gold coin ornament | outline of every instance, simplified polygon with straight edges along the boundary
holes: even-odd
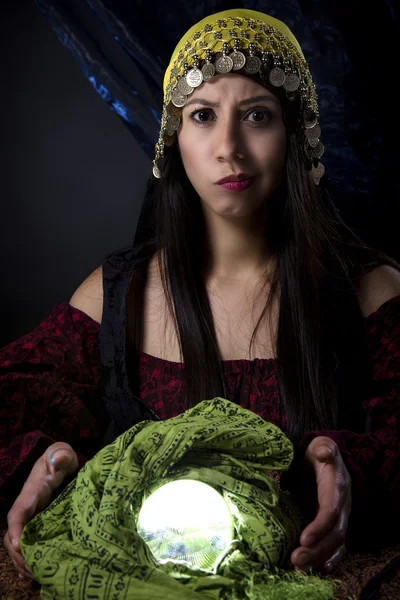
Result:
[[[303,120],[304,126],[306,129],[310,129],[314,127],[316,125],[317,121],[317,115],[313,110],[309,109],[308,109],[304,112],[303,116]]]
[[[230,55],[229,55],[233,63],[233,69],[234,71],[242,69],[245,66],[246,62],[246,58],[244,54],[242,52],[234,50]]]
[[[180,117],[182,113],[182,107],[179,107],[175,106],[172,102],[168,105],[167,110],[168,117],[169,116],[176,116]]]
[[[309,151],[309,153],[311,157],[319,159],[323,155],[324,151],[324,147],[322,143],[319,140],[317,144],[315,147],[311,147]]]
[[[180,118],[176,116],[169,116],[167,121],[166,130],[166,135],[171,136],[175,133],[179,126],[180,122]]]
[[[194,88],[188,84],[186,79],[187,78],[183,77],[179,80],[178,85],[178,89],[181,93],[183,95],[190,95],[194,90]]]
[[[317,138],[309,138],[308,141],[309,146],[313,149],[317,147],[319,142],[319,139]]]
[[[286,75],[285,80],[283,86],[287,91],[292,92],[296,91],[298,88],[300,84],[300,80],[296,73],[288,73],[290,74]]]
[[[313,165],[312,170],[313,177],[314,177],[321,179],[325,172],[325,168],[323,164],[319,162],[318,161],[318,165],[316,166]]]
[[[233,70],[233,60],[228,56],[224,55],[220,57],[216,60],[215,66],[216,72],[221,74],[225,74]]]
[[[176,89],[172,92],[171,99],[173,104],[177,107],[182,107],[186,104],[187,98],[187,96],[182,94],[178,89]]]
[[[176,130],[179,126],[180,122],[180,117],[172,115],[168,117],[167,125],[171,128]]]
[[[278,67],[274,67],[270,72],[269,76],[269,80],[272,85],[276,87],[281,87],[284,83],[286,78],[285,73],[282,69]]]
[[[247,59],[244,67],[244,71],[249,74],[255,74],[260,71],[261,64],[261,60],[256,56],[252,56],[250,55]]]
[[[208,63],[204,64],[201,70],[202,70],[203,78],[204,81],[208,81],[212,79],[214,76],[216,71],[214,65],[211,63]]]
[[[314,143],[314,147],[316,144],[315,140],[319,139],[321,133],[321,129],[318,123],[317,123],[311,128],[306,129],[306,136],[311,146],[313,141]]]
[[[203,81],[203,77],[202,72],[201,70],[197,68],[192,68],[188,73],[186,77],[187,82],[190,87],[195,88],[199,86],[200,86]]]

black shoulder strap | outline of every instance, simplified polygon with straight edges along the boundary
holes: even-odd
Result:
[[[107,256],[103,264],[103,308],[102,321],[100,330],[101,360],[103,365],[112,368],[116,362],[119,362],[125,346],[126,314],[126,303],[130,278],[133,272],[134,262],[134,257],[132,249],[123,249],[115,252]]]
[[[131,391],[126,365],[126,328],[127,300],[130,280],[135,268],[135,254],[131,248],[111,253],[103,263],[103,313],[99,336],[101,357],[103,368],[103,398],[105,406],[110,416],[111,422],[104,438],[104,444],[111,443],[117,437],[135,424],[145,419],[152,420],[156,417],[153,412],[142,403]]]

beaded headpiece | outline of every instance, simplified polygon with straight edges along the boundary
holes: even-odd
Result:
[[[180,125],[182,109],[191,93],[204,82],[211,80],[214,76],[231,72],[259,78],[261,83],[267,83],[275,88],[283,88],[289,101],[300,100],[300,121],[303,134],[304,151],[315,183],[318,184],[325,171],[324,166],[319,160],[324,152],[324,148],[320,141],[321,130],[318,121],[319,115],[316,90],[310,71],[298,41],[287,26],[281,21],[261,12],[244,9],[234,9],[210,15],[196,24],[184,35],[175,48],[164,78],[164,99],[159,138],[156,144],[153,171],[154,177],[161,178],[161,173],[158,162],[164,155],[165,146],[172,146],[176,132]]]

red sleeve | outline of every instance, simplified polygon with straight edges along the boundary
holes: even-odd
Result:
[[[298,456],[302,457],[311,440],[317,436],[326,436],[334,440],[338,446],[352,481],[352,513],[350,518],[348,535],[353,543],[376,540],[399,539],[400,533],[399,509],[400,505],[400,296],[396,296],[383,304],[380,308],[365,320],[369,354],[371,363],[373,384],[370,396],[363,406],[365,414],[365,433],[354,433],[350,431],[318,431],[307,434],[300,445]]]
[[[95,454],[99,447],[107,424],[101,396],[101,376],[102,372],[98,337],[100,325],[85,314],[65,302],[55,306],[50,314],[38,326],[34,331],[18,339],[0,350],[0,504],[8,506],[20,490],[34,463],[53,441],[67,441],[78,454],[80,465]]]

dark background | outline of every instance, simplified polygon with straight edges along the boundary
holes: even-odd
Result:
[[[133,237],[151,161],[130,131],[93,88],[70,52],[64,46],[33,0],[5,0],[0,5],[0,85],[1,143],[0,180],[2,215],[0,223],[0,347],[34,328],[56,303],[68,300],[84,278],[101,263],[106,254],[131,242]],[[289,23],[301,43],[315,75],[321,110],[322,140],[327,150],[323,161],[340,189],[339,206],[342,216],[364,239],[400,260],[398,227],[399,215],[396,150],[397,100],[393,87],[397,64],[391,48],[396,42],[393,33],[398,21],[390,1],[377,0],[361,16],[358,8],[367,6],[355,0],[337,3],[332,0],[305,0],[263,3],[249,0],[245,6],[269,12]],[[152,53],[167,65],[171,49],[188,27],[208,13],[234,6],[235,2],[208,2],[207,6],[178,4],[154,0],[154,6],[138,1],[134,14],[126,2],[115,2],[115,7],[125,7],[127,23]],[[143,23],[148,19],[154,27],[153,36],[149,36]],[[296,20],[298,4],[307,23]],[[150,46],[162,42],[160,48]]]
[[[101,263],[105,254],[130,242],[133,236],[151,163],[122,122],[96,93],[68,51],[62,45],[32,0],[16,0],[0,3],[1,85],[0,103],[1,117],[1,146],[0,179],[2,215],[0,223],[0,347],[34,328],[56,303],[69,299],[82,280]]]

